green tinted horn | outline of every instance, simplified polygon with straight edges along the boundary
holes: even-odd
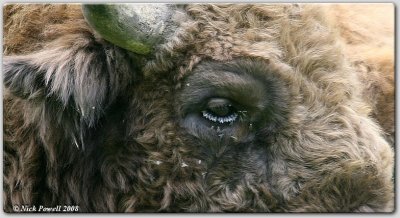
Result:
[[[151,53],[155,45],[163,43],[165,39],[172,35],[176,30],[179,24],[173,20],[177,10],[177,5],[171,4],[132,4],[85,4],[82,7],[83,15],[90,26],[106,40],[118,46],[139,54],[145,55]]]

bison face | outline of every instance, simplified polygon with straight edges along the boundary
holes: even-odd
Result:
[[[4,128],[4,182],[5,210],[10,213],[15,205],[45,206],[64,205],[77,205],[80,212],[154,212],[158,211],[215,212],[322,212],[389,211],[393,210],[392,151],[375,121],[371,119],[369,105],[365,103],[358,69],[346,55],[325,14],[317,6],[297,5],[197,5],[134,5],[87,5],[83,7],[83,15],[70,7],[74,19],[48,26],[59,30],[48,33],[51,40],[40,43],[41,49],[34,53],[6,56],[3,61],[5,93]],[[16,13],[22,15],[8,19],[13,20],[27,15],[17,5]],[[44,11],[48,6],[38,6]]]

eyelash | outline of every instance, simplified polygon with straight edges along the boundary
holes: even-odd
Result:
[[[219,122],[221,124],[227,123],[231,123],[237,120],[238,116],[238,114],[236,113],[232,113],[231,115],[223,117],[219,117],[212,114],[206,111],[202,111],[202,116],[207,119],[213,122]]]

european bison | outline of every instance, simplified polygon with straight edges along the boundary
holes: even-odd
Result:
[[[394,211],[393,162],[394,125],[393,38],[394,8],[392,4],[363,5],[351,4],[195,4],[181,5],[149,4],[95,5],[9,4],[4,7],[4,56],[3,60],[4,124],[4,211],[9,212],[268,212],[390,212]]]

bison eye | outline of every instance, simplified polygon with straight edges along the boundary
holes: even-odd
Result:
[[[208,101],[208,102],[206,106],[206,109],[202,111],[202,116],[207,119],[213,122],[222,124],[226,123],[230,123],[235,122],[238,117],[237,111],[236,110],[232,105],[231,101],[227,99],[221,98],[213,98]]]

